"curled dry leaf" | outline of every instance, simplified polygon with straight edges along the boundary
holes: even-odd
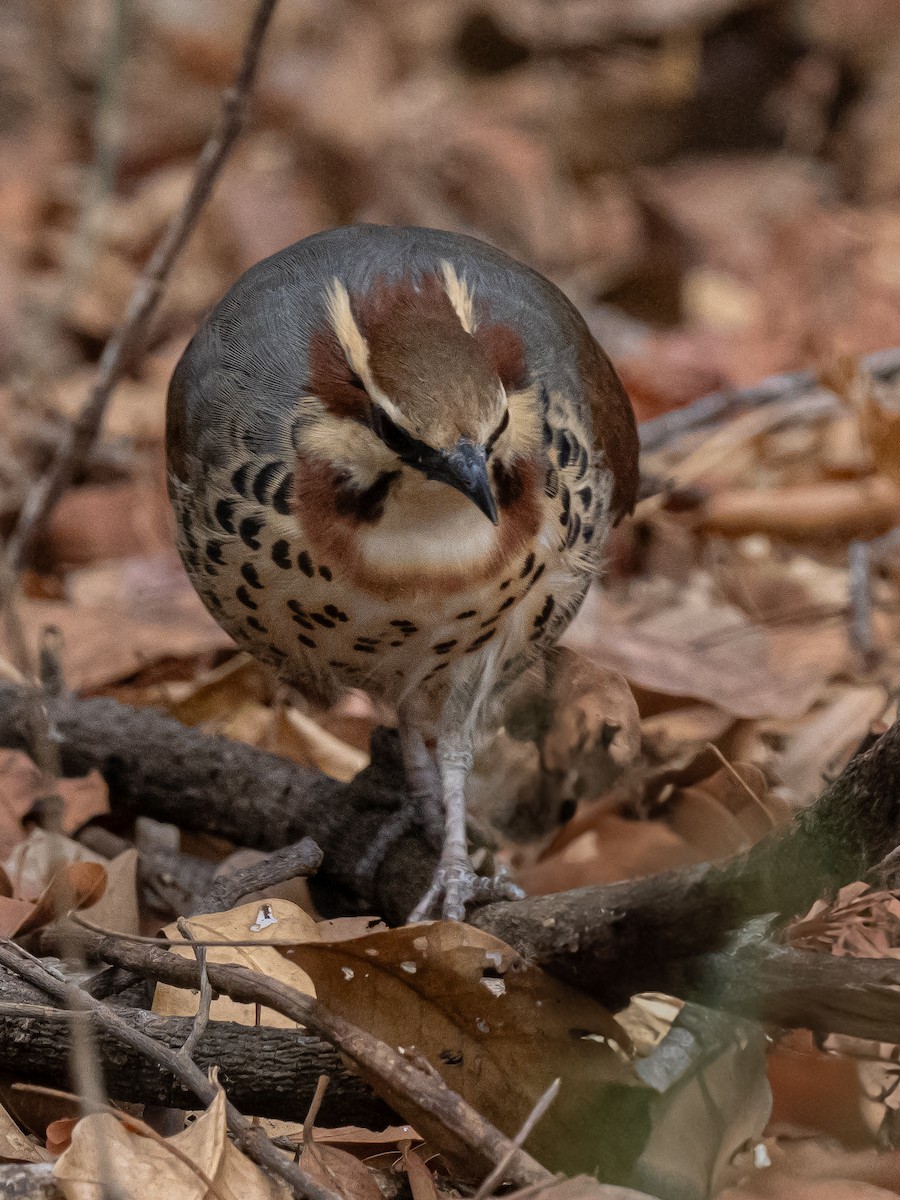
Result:
[[[316,922],[289,900],[274,899],[254,901],[222,913],[194,915],[186,922],[195,939],[247,941],[258,937],[261,943],[277,938],[295,939],[299,942],[317,939]],[[262,944],[258,946],[207,947],[207,957],[210,962],[235,964],[276,979],[306,994],[315,995],[315,989],[309,975],[294,962],[282,956],[276,948]],[[242,1024],[295,1028],[297,1023],[263,1006],[257,1019],[256,1005],[236,1003],[226,996],[213,999],[210,1012],[211,1019],[232,1021]],[[153,1011],[165,1016],[193,1016],[197,1010],[197,997],[193,992],[159,983],[154,996]],[[171,948],[183,957],[194,958],[190,946],[179,945]],[[180,940],[182,936],[174,924],[164,930],[164,935]]]
[[[284,952],[310,971],[322,1002],[390,1044],[427,1060],[453,1088],[508,1135],[514,1135],[553,1079],[564,1078],[565,1088],[525,1145],[544,1165],[576,1168],[578,1163],[596,1166],[605,1153],[600,1128],[611,1094],[635,1079],[623,1050],[629,1039],[611,1015],[594,1001],[531,966],[502,941],[467,925],[447,921],[389,930],[339,942],[307,942]],[[395,1094],[381,1079],[368,1080],[433,1145],[462,1165],[471,1160],[428,1111],[418,1109],[411,1097]]]
[[[220,1087],[210,1107],[194,1123],[167,1141],[181,1153],[180,1158],[164,1145],[126,1129],[120,1121],[106,1113],[90,1115],[77,1123],[72,1135],[72,1144],[55,1163],[53,1174],[67,1200],[98,1200],[107,1190],[129,1200],[209,1200],[210,1194],[204,1176],[211,1180],[224,1200],[288,1200],[288,1189],[270,1179],[232,1144],[227,1135],[225,1093]],[[182,1161],[186,1156],[196,1169]]]

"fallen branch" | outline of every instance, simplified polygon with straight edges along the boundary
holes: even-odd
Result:
[[[498,936],[554,974],[614,1006],[638,991],[661,990],[694,999],[708,984],[711,960],[694,961],[723,948],[728,937],[752,917],[771,913],[784,918],[804,911],[819,896],[863,877],[900,842],[900,720],[865,753],[856,756],[813,806],[801,813],[787,829],[768,836],[748,853],[720,866],[703,865],[612,885],[591,887],[484,908],[474,914],[472,923]]]
[[[327,1126],[354,1124],[376,1129],[397,1121],[396,1116],[358,1077],[346,1069],[331,1045],[288,1029],[246,1026],[226,1021],[211,1021],[192,1056],[203,1073],[218,1065],[222,1083],[235,1106],[249,1115],[303,1121],[320,1074],[329,1075],[330,1082],[320,1114],[320,1123]],[[65,1088],[71,1084],[69,1060],[70,1020],[64,1011],[48,1006],[46,994],[0,971],[0,1060],[8,1074],[20,1081]],[[115,1100],[182,1109],[196,1106],[193,1092],[169,1072],[100,1029],[96,1040],[102,1057],[107,1094]],[[183,1045],[191,1030],[192,1018],[160,1016],[150,1012],[117,1007],[117,1015],[126,1024],[176,1052]]]
[[[849,767],[789,829],[769,837],[749,854],[723,866],[698,866],[631,881],[486,907],[474,915],[472,922],[511,943],[549,971],[614,1006],[640,990],[655,989],[706,1000],[721,969],[723,995],[735,993],[725,986],[731,959],[721,950],[730,935],[752,916],[773,912],[789,915],[802,911],[822,893],[862,877],[900,841],[900,727],[895,725]],[[130,710],[109,700],[80,700],[67,696],[47,702],[67,772],[79,773],[96,766],[108,780],[114,805],[194,828],[204,828],[265,849],[308,833],[321,847],[326,858],[314,883],[318,902],[330,911],[374,911],[401,920],[433,860],[423,834],[413,831],[389,848],[368,897],[359,896],[354,868],[362,847],[400,802],[400,770],[393,736],[383,730],[375,737],[373,765],[347,786],[244,745],[208,736],[148,710]],[[0,746],[20,745],[21,690],[0,687]],[[777,987],[744,993],[742,1012],[755,1005],[758,1017],[790,1023]]]
[[[81,699],[67,695],[44,700],[65,775],[81,775],[98,768],[109,786],[111,803],[118,810],[174,823],[183,828],[217,834],[243,846],[271,852],[310,836],[324,852],[323,867],[311,885],[319,908],[324,914],[377,912],[392,924],[403,920],[429,884],[437,856],[421,829],[414,827],[387,849],[374,879],[360,880],[358,866],[379,830],[404,801],[404,780],[396,736],[391,731],[378,731],[373,741],[373,764],[348,784],[224,737],[203,734],[153,710],[130,708],[108,699]],[[29,709],[23,688],[0,685],[0,746],[27,749],[30,743]]]

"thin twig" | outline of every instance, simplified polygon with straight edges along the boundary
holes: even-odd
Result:
[[[26,954],[10,940],[3,938],[0,942],[0,965],[41,989],[73,1010],[86,1011],[105,1030],[140,1053],[163,1066],[209,1106],[217,1095],[217,1088],[195,1064],[184,1059],[180,1054],[122,1021],[111,1007],[96,1000],[81,988],[62,979],[44,964]],[[261,1128],[252,1124],[230,1104],[226,1103],[227,1125],[238,1143],[257,1164],[286,1182],[295,1196],[307,1200],[340,1200],[332,1192],[321,1186],[305,1172],[287,1160],[265,1135]],[[183,960],[195,972],[195,965]]]
[[[111,395],[126,370],[137,360],[147,344],[148,333],[172,269],[187,241],[244,124],[251,90],[256,76],[263,41],[277,0],[259,0],[243,48],[241,61],[233,86],[225,92],[218,125],[203,147],[197,159],[191,188],[179,211],[174,215],[134,288],[121,326],[103,349],[95,385],[46,472],[29,491],[6,547],[6,560],[10,569],[19,570],[40,527],[77,471],[81,468],[96,441]]]
[[[513,1147],[497,1164],[484,1180],[474,1195],[473,1200],[485,1200],[501,1182],[515,1148],[520,1148],[558,1095],[562,1079],[556,1078],[539,1098],[513,1139]]]
[[[848,556],[849,624],[850,641],[866,669],[871,668],[875,655],[872,618],[871,552],[868,541],[855,540],[850,543]]]
[[[771,377],[749,387],[741,389],[725,389],[704,395],[688,405],[642,423],[640,430],[641,449],[645,453],[662,449],[684,434],[718,423],[737,413],[768,404],[825,390],[814,371],[805,370]],[[889,379],[900,371],[900,347],[891,347],[864,357],[859,362],[860,369],[882,379]]]
[[[206,964],[206,947],[199,944],[193,946],[200,975],[200,990],[198,1008],[190,1033],[179,1051],[186,1060],[193,1061],[194,1052],[208,1025],[213,994],[208,975]],[[184,918],[178,918],[177,926],[182,935],[193,943],[194,939],[190,929]]]
[[[266,890],[278,884],[314,874],[321,864],[323,853],[311,838],[306,837],[299,842],[272,853],[257,862],[235,872],[219,875],[214,879],[207,895],[198,900],[198,912],[208,913],[226,911],[234,906],[244,897],[254,892]]]

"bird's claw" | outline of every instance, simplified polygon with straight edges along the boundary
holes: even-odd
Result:
[[[441,915],[444,920],[461,921],[465,919],[467,905],[479,906],[498,900],[516,900],[524,898],[525,892],[509,879],[507,868],[500,868],[494,876],[482,876],[477,873],[468,858],[462,860],[455,858],[440,863],[429,888],[409,917],[409,924],[429,920],[440,899]]]

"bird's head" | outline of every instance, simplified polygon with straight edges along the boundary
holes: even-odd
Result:
[[[540,443],[540,419],[534,390],[526,386],[523,344],[514,330],[492,323],[450,264],[444,263],[439,272],[387,282],[380,279],[365,293],[352,292],[337,278],[328,289],[325,322],[311,333],[309,348],[309,393],[304,401],[305,421],[304,445],[315,458],[332,466],[344,509],[364,522],[376,520],[393,485],[404,477],[445,486],[461,494],[496,526],[522,491],[521,471]],[[406,488],[409,499],[432,493],[446,504],[452,499],[444,490]]]

